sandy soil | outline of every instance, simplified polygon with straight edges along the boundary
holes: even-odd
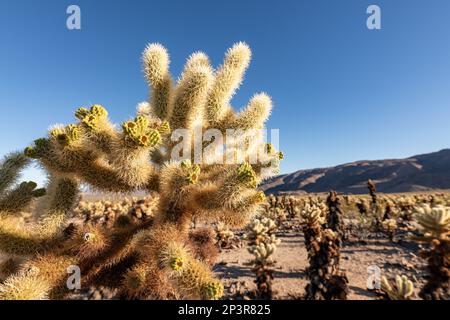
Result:
[[[349,241],[344,243],[341,252],[341,266],[346,272],[348,279],[350,292],[348,298],[354,300],[377,299],[376,295],[366,289],[368,274],[367,267],[372,266],[377,266],[381,269],[382,275],[392,278],[397,274],[405,274],[413,281],[417,293],[424,283],[424,261],[417,256],[420,249],[416,243],[403,240],[392,242],[384,236],[380,238],[361,241]],[[274,276],[274,288],[277,292],[274,299],[299,299],[304,293],[304,288],[308,281],[304,270],[309,266],[302,231],[293,229],[280,231],[276,235],[281,241],[274,255],[276,262]],[[245,241],[236,242],[236,247],[232,249],[222,249],[214,268],[215,273],[221,278],[225,286],[225,299],[234,298],[237,291],[243,293],[253,291],[256,287],[253,281],[255,277],[247,263],[253,256],[248,252]],[[88,294],[90,299],[109,299],[114,298],[114,293],[100,293],[96,291]],[[0,262],[6,257],[0,255]],[[96,293],[99,297],[95,298]]]
[[[389,278],[399,274],[405,274],[413,281],[417,291],[423,284],[423,261],[416,255],[419,249],[415,243],[400,241],[400,243],[393,243],[386,239],[370,239],[363,242],[345,242],[341,252],[341,266],[346,272],[349,282],[350,293],[348,298],[354,300],[376,299],[376,295],[366,289],[368,274],[367,267],[376,265],[381,269],[382,274]],[[289,299],[302,297],[307,280],[304,270],[308,265],[307,254],[303,240],[302,232],[290,230],[280,233],[276,236],[282,241],[274,255],[276,261],[274,287],[277,292],[276,299]],[[251,290],[255,288],[254,275],[251,271],[251,267],[246,264],[252,257],[243,244],[240,248],[223,250],[214,269],[217,274],[224,282],[226,290],[229,295],[234,294],[239,287],[245,287]]]

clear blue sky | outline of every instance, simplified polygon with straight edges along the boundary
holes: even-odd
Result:
[[[281,171],[290,172],[302,168],[323,167],[356,160],[404,157],[450,147],[450,0],[386,1],[345,0],[273,1],[250,0],[130,1],[39,1],[1,0],[0,5],[0,155],[16,149],[21,149],[45,133],[51,123],[71,123],[75,108],[92,103],[99,103],[107,106],[114,121],[119,122],[133,115],[137,103],[146,99],[147,89],[141,72],[140,53],[148,42],[160,42],[169,49],[172,61],[171,72],[177,76],[187,56],[195,50],[204,50],[216,65],[221,63],[224,51],[236,41],[246,41],[253,49],[253,60],[243,85],[233,102],[236,108],[242,108],[255,91],[267,91],[273,98],[275,107],[267,127],[280,129],[281,146],[286,156]],[[366,9],[370,3],[380,5],[382,12],[382,30],[372,32],[366,28]],[[82,30],[66,30],[66,8],[70,3],[81,6]],[[25,178],[34,178],[36,171],[30,171]]]

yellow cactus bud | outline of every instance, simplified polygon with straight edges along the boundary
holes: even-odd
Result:
[[[190,160],[185,160],[181,162],[181,166],[183,170],[186,174],[186,179],[189,184],[193,184],[197,182],[198,178],[199,178],[201,169],[199,165],[196,164],[192,164]]]
[[[179,257],[174,257],[170,262],[170,266],[172,270],[178,271],[182,269],[184,265],[184,263],[183,258]]]
[[[72,124],[65,127],[66,128],[61,127],[57,127],[51,130],[49,135],[61,145],[64,146],[68,146],[72,144],[74,142],[79,139],[80,135],[79,129],[78,126]]]
[[[37,157],[37,153],[35,148],[30,146],[28,146],[24,149],[24,153],[27,157],[31,158],[35,158]]]
[[[268,154],[272,154],[273,150],[274,152],[274,147],[272,143],[266,143],[265,146],[265,152]]]
[[[161,139],[160,133],[157,130],[148,128],[149,124],[148,118],[141,116],[137,116],[134,121],[127,121],[122,124],[123,131],[126,136],[133,141],[138,145],[144,147],[153,147],[160,143]]]
[[[161,139],[160,133],[156,130],[151,129],[148,133],[148,139],[146,144],[143,145],[146,146],[153,147],[160,143]]]
[[[34,146],[30,146],[25,148],[24,153],[27,156],[31,158],[37,158],[41,157],[42,153],[49,148],[49,140],[44,138],[39,138],[41,139],[36,139],[34,142]]]
[[[75,112],[75,117],[79,119],[79,120],[83,120],[89,113],[89,110],[83,107],[78,108]]]
[[[102,118],[106,118],[108,116],[108,112],[107,111],[103,106],[96,104],[92,106],[91,107],[90,113],[95,116]]]
[[[218,281],[214,281],[214,282],[207,283],[203,285],[201,289],[201,293],[202,299],[209,300],[218,300],[222,297],[224,289],[222,283]]]
[[[57,127],[50,130],[50,134],[51,138],[52,138],[58,141],[61,139],[61,136],[65,135],[65,131],[63,127]]]
[[[256,175],[253,169],[249,163],[245,162],[239,166],[237,170],[238,177],[237,175],[237,177],[238,181],[251,188],[256,188]]]
[[[82,107],[76,110],[75,115],[81,122],[83,125],[92,130],[98,129],[97,128],[100,122],[105,120],[107,118],[108,114],[108,113],[104,107],[100,105],[94,105],[89,109],[91,110],[86,110],[88,109]]]
[[[163,121],[161,125],[159,126],[157,130],[158,130],[160,134],[165,135],[170,133],[171,131],[170,125],[168,121]]]
[[[258,203],[262,203],[266,201],[266,197],[264,193],[265,192],[259,191],[258,191],[255,196],[255,201]]]

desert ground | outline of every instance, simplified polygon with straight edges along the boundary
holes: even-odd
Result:
[[[346,272],[349,282],[349,294],[348,299],[355,300],[366,300],[377,299],[377,295],[367,289],[367,281],[369,274],[367,270],[368,266],[378,266],[384,274],[406,274],[410,279],[414,279],[415,287],[421,286],[423,282],[425,264],[417,255],[419,248],[415,243],[406,241],[398,243],[393,243],[386,239],[369,239],[365,241],[351,241],[344,243],[341,253],[341,266]],[[299,299],[303,296],[305,287],[308,282],[305,270],[308,266],[308,258],[304,243],[304,238],[300,230],[290,230],[277,235],[281,242],[274,254],[276,263],[274,275],[274,288],[276,292],[275,299]],[[251,267],[245,264],[253,258],[244,245],[233,249],[223,249],[214,268],[215,272],[224,282],[230,298],[245,298],[245,293],[255,289],[254,278]]]
[[[416,242],[415,237],[420,234],[421,226],[414,218],[414,210],[419,205],[449,206],[450,193],[444,191],[439,193],[405,194],[380,194],[375,197],[378,204],[376,208],[371,205],[371,195],[338,195],[342,219],[342,224],[345,234],[339,249],[340,253],[338,269],[346,275],[348,291],[347,300],[370,300],[383,298],[383,291],[367,289],[371,268],[379,268],[381,276],[392,279],[397,275],[404,275],[412,283],[414,292],[408,299],[419,299],[420,291],[427,281],[427,261],[419,256],[422,250],[429,248],[427,244]],[[327,194],[319,194],[304,196],[269,196],[267,202],[253,219],[267,219],[274,222],[271,232],[279,242],[270,257],[265,260],[273,274],[271,299],[303,299],[305,295],[305,288],[311,280],[308,275],[309,257],[305,242],[305,217],[312,208],[319,208],[324,217],[331,215],[326,205]],[[212,230],[214,247],[218,252],[211,266],[215,276],[222,281],[224,288],[222,299],[244,300],[257,299],[258,289],[254,271],[255,261],[250,249],[248,234],[250,224],[242,228],[219,227],[215,222],[191,224],[192,232],[206,227]],[[121,196],[89,193],[82,195],[73,215],[72,222],[77,224],[104,224],[111,216],[127,214],[136,219],[152,219],[157,207],[157,198],[141,194],[125,197]],[[84,287],[68,295],[67,299],[121,299],[121,294],[116,288],[101,286]],[[393,229],[384,229],[383,221],[395,221]],[[375,217],[380,217],[381,224],[374,230]],[[2,255],[0,262],[5,263],[9,257]],[[24,221],[31,218],[31,214],[23,214]]]

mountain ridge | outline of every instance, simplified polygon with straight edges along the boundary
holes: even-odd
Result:
[[[450,189],[450,148],[430,153],[417,155],[402,159],[366,160],[360,160],[331,167],[299,170],[289,174],[280,175],[267,180],[259,187],[267,194],[272,194],[286,193],[293,194],[326,192],[332,190],[342,193],[357,194],[367,193],[367,180],[371,179],[376,183],[378,191],[387,193],[408,192],[417,192],[435,190]]]

